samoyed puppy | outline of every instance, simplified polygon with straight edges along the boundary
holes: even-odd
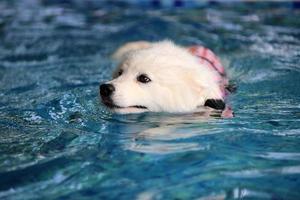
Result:
[[[228,82],[225,72],[218,59],[210,50],[200,46],[186,47],[182,47],[175,44],[171,41],[163,41],[153,43],[142,41],[128,43],[122,46],[113,54],[113,58],[118,62],[118,66],[113,74],[113,79],[100,85],[100,94],[103,104],[113,111],[119,113],[160,112],[167,112],[180,113],[195,112],[201,109],[226,110],[225,98],[227,94]]]

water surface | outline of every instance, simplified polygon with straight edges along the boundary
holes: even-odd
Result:
[[[191,199],[300,199],[300,193],[300,52],[300,14],[298,10],[293,10],[290,4],[255,4],[215,5],[192,9],[160,10],[147,10],[122,4],[82,3],[75,1],[70,4],[60,4],[32,0],[28,1],[0,1],[0,178],[0,199]],[[170,38],[182,45],[201,44],[211,48],[221,56],[238,88],[238,92],[229,98],[237,117],[230,119],[213,118],[204,119],[194,114],[179,115],[158,113],[133,115],[115,115],[106,110],[99,101],[98,90],[99,83],[109,79],[114,65],[108,57],[123,42],[142,39],[153,41]]]

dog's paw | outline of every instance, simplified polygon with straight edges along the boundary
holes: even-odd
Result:
[[[224,110],[226,106],[224,101],[220,99],[210,99],[206,100],[206,101],[204,105],[205,106],[218,110]]]

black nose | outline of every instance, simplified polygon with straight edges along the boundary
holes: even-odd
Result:
[[[111,84],[104,84],[100,85],[100,93],[102,97],[108,97],[115,91],[115,87]]]

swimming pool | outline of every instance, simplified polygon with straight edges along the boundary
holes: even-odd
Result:
[[[117,3],[111,4],[102,3],[92,4],[74,1],[64,4],[30,0],[26,1],[0,1],[0,180],[0,199],[242,199],[300,199],[300,20],[299,10],[293,10],[290,4],[251,3],[217,4],[191,9],[160,10],[146,9]],[[201,44],[209,47],[221,56],[238,88],[237,92],[229,98],[236,115],[233,119],[214,118],[207,120],[191,114],[163,114],[115,115],[107,111],[99,102],[98,89],[99,83],[109,79],[113,64],[108,57],[115,48],[127,41],[144,39],[152,41],[169,38],[182,45]]]

